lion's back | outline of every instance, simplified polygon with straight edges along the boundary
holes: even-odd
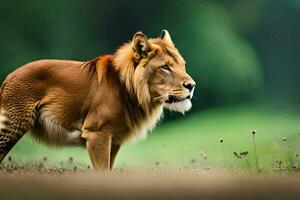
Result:
[[[27,101],[31,101],[40,99],[46,92],[48,88],[56,84],[60,84],[58,80],[64,80],[66,83],[69,77],[75,78],[72,74],[78,73],[80,69],[79,69],[82,62],[75,61],[53,60],[39,60],[37,61],[31,62],[20,67],[13,72],[8,75],[4,81],[1,88],[1,104],[5,103],[9,104],[13,104],[19,102],[23,104],[27,103]]]

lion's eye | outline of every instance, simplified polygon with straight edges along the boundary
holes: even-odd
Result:
[[[167,64],[162,66],[161,67],[161,68],[166,70],[170,70],[169,64],[168,66]]]

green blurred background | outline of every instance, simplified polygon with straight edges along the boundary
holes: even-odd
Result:
[[[117,166],[148,166],[158,162],[187,164],[192,160],[203,166],[219,164],[223,159],[232,160],[232,151],[251,150],[251,129],[257,129],[257,142],[260,162],[266,162],[277,158],[282,150],[281,137],[285,136],[292,145],[299,151],[300,111],[300,0],[187,0],[183,1],[167,0],[162,1],[154,0],[122,0],[118,1],[88,0],[59,1],[47,0],[1,0],[0,5],[0,77],[2,82],[7,74],[27,62],[44,58],[88,60],[105,53],[113,53],[117,47],[131,39],[135,32],[142,31],[149,37],[157,37],[162,29],[168,29],[177,47],[187,62],[187,70],[197,83],[192,110],[184,116],[166,111],[165,117],[148,139],[135,145],[128,145],[123,148],[118,158]],[[75,148],[51,149],[34,141],[26,135],[9,155],[24,160],[37,160],[45,156],[56,162],[67,160],[71,155],[76,160],[86,164],[90,162],[84,149]],[[224,138],[224,157],[219,142],[220,137]],[[254,156],[251,151],[248,156]]]

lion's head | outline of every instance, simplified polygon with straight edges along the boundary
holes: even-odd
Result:
[[[167,30],[163,30],[161,34],[158,38],[153,38],[149,39],[141,32],[137,32],[134,36],[131,42],[128,43],[120,47],[114,57],[114,64],[120,73],[120,78],[125,84],[129,92],[135,94],[140,104],[146,111],[151,109],[151,106],[156,105],[162,105],[166,108],[184,113],[191,108],[191,99],[193,95],[195,85],[195,81],[187,74],[185,67],[185,62],[172,41],[170,35]]]

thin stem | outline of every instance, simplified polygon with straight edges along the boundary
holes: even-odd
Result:
[[[223,145],[223,143],[221,143],[221,147],[223,158],[224,164],[226,167],[226,162],[224,150]]]
[[[248,159],[247,160],[247,156],[245,156],[245,161],[247,165],[251,172],[252,172],[252,168],[250,163]]]
[[[253,134],[253,143],[255,158],[256,164],[257,172],[260,173],[260,170],[258,162],[257,154],[256,145],[255,138],[255,134]]]

